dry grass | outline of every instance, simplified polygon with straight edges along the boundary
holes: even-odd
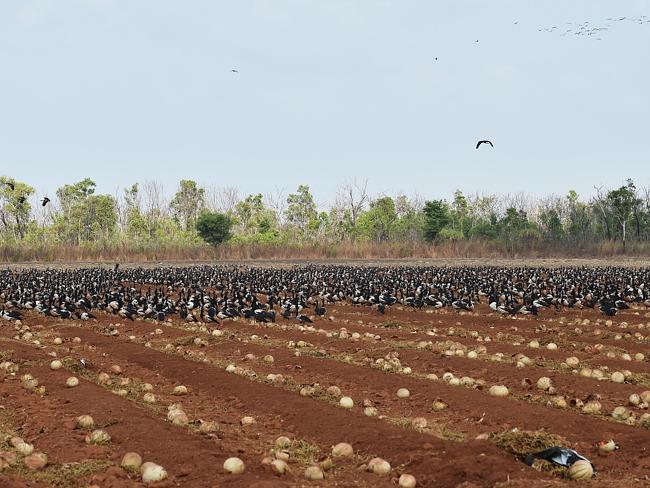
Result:
[[[320,454],[320,449],[315,445],[304,440],[295,440],[289,448],[290,459],[298,463],[305,465],[311,465],[315,463]]]
[[[490,439],[494,442],[496,446],[514,455],[521,461],[529,454],[541,451],[554,446],[568,447],[568,441],[562,437],[545,431],[531,431],[509,430],[504,432],[492,435]],[[535,460],[532,467],[535,469],[557,476],[563,476],[566,471],[564,468],[542,460]]]
[[[40,471],[32,471],[22,467],[15,470],[21,479],[44,483],[48,486],[59,488],[74,488],[85,485],[82,480],[93,474],[104,471],[109,466],[113,464],[110,461],[98,459],[87,459],[82,462],[59,465],[51,465]]]
[[[116,262],[204,261],[297,260],[375,260],[398,259],[467,259],[582,258],[650,257],[650,243],[642,242],[628,243],[625,249],[620,242],[587,242],[574,244],[535,242],[521,242],[505,244],[497,241],[472,240],[459,242],[444,242],[431,244],[419,241],[378,243],[370,242],[359,242],[323,243],[317,242],[286,244],[227,244],[215,248],[204,244],[187,243],[183,244],[157,243],[141,244],[120,242],[116,243],[96,242],[76,246],[60,244],[34,243],[0,243],[0,262],[10,263],[27,262]]]
[[[15,435],[14,420],[12,415],[10,411],[5,408],[0,408],[0,449],[5,449],[9,447],[9,441],[11,437]]]
[[[529,454],[540,451],[555,446],[567,446],[568,442],[560,436],[543,431],[531,431],[509,430],[491,436],[491,440],[495,443],[496,446],[514,455],[519,459],[523,459]]]

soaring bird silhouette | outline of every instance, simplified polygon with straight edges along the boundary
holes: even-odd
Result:
[[[41,202],[43,207],[45,207],[50,201],[51,200],[47,197],[44,197]]]
[[[236,69],[231,69],[231,72],[234,73],[238,73],[240,72]]]
[[[492,147],[494,147],[492,142],[488,140],[481,140],[477,142],[476,149],[479,149],[479,146],[482,144],[488,144]]]

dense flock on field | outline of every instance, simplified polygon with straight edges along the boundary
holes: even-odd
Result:
[[[139,268],[121,269],[116,265],[113,269],[93,268],[66,270],[49,269],[5,270],[0,275],[2,317],[8,320],[20,318],[22,309],[32,309],[46,316],[87,320],[99,312],[115,314],[130,320],[139,317],[162,321],[174,314],[185,320],[218,323],[222,320],[241,316],[264,322],[277,320],[276,312],[285,319],[295,318],[300,321],[311,322],[309,315],[325,316],[327,304],[345,301],[355,304],[375,307],[380,314],[395,303],[420,309],[450,307],[456,310],[473,310],[475,304],[486,303],[493,310],[503,314],[536,314],[543,308],[593,308],[611,317],[634,302],[650,307],[650,270],[611,267],[601,268],[549,268],[452,267],[448,268],[416,267],[382,267],[310,266],[292,269],[255,267],[215,266],[180,268]]]
[[[476,393],[496,401],[518,401],[546,407],[550,411],[570,411],[646,435],[650,424],[650,376],[645,367],[650,324],[643,323],[650,309],[650,269],[626,267],[367,266],[331,265],[272,267],[253,266],[123,267],[116,265],[108,267],[3,269],[0,273],[0,370],[19,380],[23,388],[42,397],[51,388],[23,368],[18,357],[3,354],[18,343],[38,349],[55,348],[46,363],[53,372],[67,371],[66,388],[77,388],[86,379],[149,408],[167,403],[166,420],[207,435],[219,430],[214,421],[204,420],[174,398],[193,394],[191,384],[171,384],[167,396],[142,379],[136,388],[119,365],[106,362],[96,351],[85,331],[94,331],[123,348],[125,359],[133,344],[215,366],[232,375],[286,389],[345,410],[360,408],[366,416],[443,438],[462,439],[462,435],[437,428],[426,415],[404,416],[403,401],[421,401],[413,392],[415,379],[456,388],[472,399]],[[324,384],[317,371],[298,365],[291,375],[273,368],[293,358],[312,357],[385,373],[387,384],[395,384],[392,400],[380,404],[341,384]],[[524,462],[530,454],[551,448],[543,459],[563,468],[562,475],[575,479],[590,479],[595,473],[590,460],[571,450],[561,453],[560,437],[531,437],[510,445],[510,437],[489,437],[495,444]],[[0,471],[22,461],[29,470],[45,470],[49,459],[28,440],[12,434],[3,440],[11,446],[0,454]],[[341,439],[323,459],[309,459],[299,470],[306,479],[319,480],[334,476],[337,460],[360,455],[341,432]],[[277,477],[296,472],[295,440],[280,434],[263,462]],[[395,466],[393,459],[375,457],[360,464],[367,473],[390,477],[402,487],[414,487],[427,476]],[[167,469],[135,452],[126,452],[120,465],[146,482],[168,478]],[[580,396],[553,378],[556,372],[606,385],[625,385],[625,396],[605,390]],[[90,445],[108,445],[111,441],[110,429],[100,428],[90,414],[77,417],[74,427],[86,432],[85,442]],[[613,456],[621,440],[636,439],[636,432],[612,429],[618,438],[594,438],[599,455]],[[450,412],[454,407],[450,398],[426,397],[428,413]],[[241,474],[251,467],[235,454],[223,460],[223,472]],[[503,384],[513,371],[532,371],[522,382]],[[457,360],[483,363],[459,375]],[[256,425],[254,416],[241,415],[241,426]],[[480,432],[475,439],[487,439],[489,435]],[[247,344],[257,350],[244,354]]]

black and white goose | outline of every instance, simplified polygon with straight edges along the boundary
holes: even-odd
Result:
[[[10,321],[12,321],[21,320],[22,316],[22,314],[17,310],[6,310],[3,306],[1,314],[0,315],[3,319]]]
[[[315,314],[318,316],[323,316],[325,315],[327,311],[324,305],[324,300],[321,306],[317,304],[315,310]]]
[[[592,462],[574,450],[569,448],[559,447],[555,446],[536,453],[529,454],[524,461],[527,465],[532,466],[535,460],[539,459],[547,461],[563,467],[569,467],[578,461],[583,460],[589,462],[596,473],[596,470]]]

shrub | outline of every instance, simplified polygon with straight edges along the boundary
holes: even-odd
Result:
[[[232,226],[232,221],[227,215],[219,213],[205,212],[201,214],[196,223],[196,228],[198,233],[202,239],[214,246],[226,241],[231,237],[230,231]]]

